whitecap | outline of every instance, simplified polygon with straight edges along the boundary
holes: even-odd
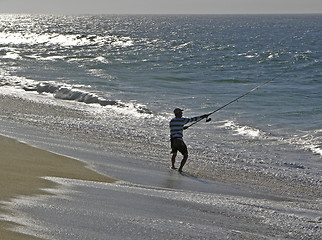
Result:
[[[109,63],[109,62],[105,57],[101,56],[98,56],[100,57],[97,57],[93,60],[95,60],[102,63]]]
[[[45,33],[47,34],[25,33],[16,33],[0,32],[0,44],[5,45],[22,45],[20,44],[33,45],[41,44],[50,45],[58,45],[66,47],[79,46],[84,46],[96,44],[101,45],[108,45],[122,47],[126,47],[134,45],[134,41],[129,37],[122,37],[110,35],[103,36],[89,35],[82,35],[68,34],[64,35],[51,33],[53,34]]]
[[[6,55],[2,56],[3,59],[12,59],[17,60],[22,58],[18,53],[12,52],[7,52]]]
[[[229,120],[222,122],[224,123],[222,127],[232,130],[237,135],[248,136],[246,137],[256,138],[262,136],[264,133],[258,129],[252,127],[246,126],[241,126],[234,122],[234,121]]]
[[[320,134],[322,130],[320,129],[315,129],[317,130],[309,131],[299,131],[305,133],[304,135],[294,135],[293,137],[284,139],[284,141],[288,142],[289,144],[294,145],[301,149],[308,151],[310,151],[315,154],[322,156],[322,149],[321,138]]]

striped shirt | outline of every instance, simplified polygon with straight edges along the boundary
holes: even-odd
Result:
[[[170,137],[172,138],[176,138],[182,140],[183,136],[183,131],[184,125],[190,122],[197,121],[201,118],[200,117],[186,118],[181,118],[175,117],[177,118],[173,118],[170,122]]]

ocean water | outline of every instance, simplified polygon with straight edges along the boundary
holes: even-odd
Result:
[[[169,124],[174,107],[184,108],[184,116],[192,117],[211,112],[270,79],[269,83],[212,115],[209,123],[202,121],[185,131],[184,137],[189,149],[189,158],[184,170],[198,179],[245,186],[287,196],[299,195],[314,199],[321,194],[322,126],[322,39],[322,15],[210,15],[110,16],[0,15],[0,119],[3,123],[1,132],[10,135],[21,134],[21,128],[11,126],[15,124],[36,128],[49,138],[55,134],[74,142],[85,143],[88,149],[94,148],[103,153],[115,154],[129,160],[118,163],[123,166],[137,164],[145,167],[167,169],[170,165]],[[98,163],[92,162],[98,170],[128,181],[126,174],[108,169],[108,160]],[[139,179],[137,175],[130,180]],[[225,231],[217,230],[224,235]]]

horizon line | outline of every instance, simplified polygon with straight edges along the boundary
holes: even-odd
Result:
[[[162,15],[321,15],[322,13],[322,12],[302,13],[301,12],[295,13],[297,12],[291,13],[286,12],[284,13],[26,13],[4,12],[0,12],[1,15],[129,15],[136,16],[134,15],[141,16]]]

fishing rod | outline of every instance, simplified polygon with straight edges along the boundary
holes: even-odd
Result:
[[[212,112],[208,114],[205,115],[207,115],[206,122],[210,122],[211,120],[211,118],[207,118],[211,115],[226,107],[231,104],[237,101],[243,97],[249,94],[259,88],[274,80],[274,78],[272,79],[267,81],[257,86],[246,93],[238,97],[224,105],[220,107]],[[197,123],[201,121],[202,119],[201,117],[200,119],[189,125],[183,128],[186,129],[187,129]]]

